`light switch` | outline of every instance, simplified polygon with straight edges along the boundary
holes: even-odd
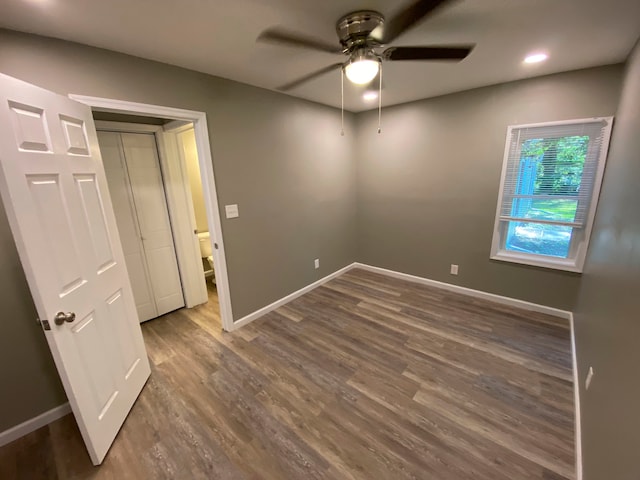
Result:
[[[239,212],[237,203],[232,205],[227,205],[225,206],[226,218],[228,219],[235,218],[239,217]]]

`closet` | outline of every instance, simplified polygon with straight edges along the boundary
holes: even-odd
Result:
[[[105,131],[98,131],[98,139],[122,245],[140,322],[162,315],[185,305],[160,166],[155,136],[147,133],[125,133]]]

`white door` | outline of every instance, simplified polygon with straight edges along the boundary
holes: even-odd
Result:
[[[138,219],[158,313],[160,315],[184,306],[184,300],[167,206],[157,148],[154,135],[146,134],[122,133],[122,141]]]
[[[113,205],[127,268],[136,306],[139,321],[141,322],[158,316],[143,246],[142,235],[139,229],[138,222],[127,172],[121,139],[119,133],[97,131],[101,154]]]
[[[116,216],[138,311],[140,321],[147,320],[185,306],[175,249],[154,134],[99,132],[99,140],[107,175],[109,186],[116,209]],[[119,145],[117,149],[111,147],[115,144]],[[149,295],[152,305],[147,303]],[[129,192],[119,191],[121,187]],[[130,202],[127,207],[123,202]]]
[[[90,109],[67,98],[10,77],[0,75],[0,191],[39,317],[44,320],[45,334],[79,427],[93,463],[100,464],[150,374],[150,370],[121,248]]]

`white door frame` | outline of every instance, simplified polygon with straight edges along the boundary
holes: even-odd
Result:
[[[162,179],[169,215],[185,304],[188,309],[207,302],[208,296],[206,281],[202,273],[202,262],[199,243],[193,232],[195,227],[192,220],[193,212],[192,198],[187,178],[184,172],[183,158],[177,150],[175,145],[169,145],[171,139],[166,134],[163,126],[111,121],[95,121],[96,129],[100,131],[153,134],[155,136],[162,175]],[[193,123],[187,123],[188,128],[193,128]]]
[[[216,280],[223,330],[228,331],[233,331],[233,319],[231,301],[231,294],[229,286],[225,253],[212,159],[206,116],[204,112],[195,111],[98,97],[70,94],[69,98],[89,106],[94,110],[170,119],[193,123],[204,194],[205,204],[210,231],[216,276]]]
[[[177,132],[194,128],[192,123],[187,123],[180,121],[172,121],[160,127],[161,131],[155,134],[165,153],[160,155],[168,160],[163,165],[163,171],[166,175],[168,196],[172,199],[170,207],[176,214],[172,221],[179,230],[175,233],[176,243],[188,258],[188,268],[190,272],[184,286],[185,298],[188,308],[208,302],[208,292],[205,278],[202,274],[203,268],[200,244],[194,211],[193,196],[187,171],[186,159],[177,138]]]

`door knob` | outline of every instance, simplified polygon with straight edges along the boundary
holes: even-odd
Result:
[[[65,322],[70,323],[74,321],[76,317],[76,316],[74,312],[69,312],[65,313],[63,312],[59,312],[54,316],[54,321],[56,325],[61,325],[65,323]]]

